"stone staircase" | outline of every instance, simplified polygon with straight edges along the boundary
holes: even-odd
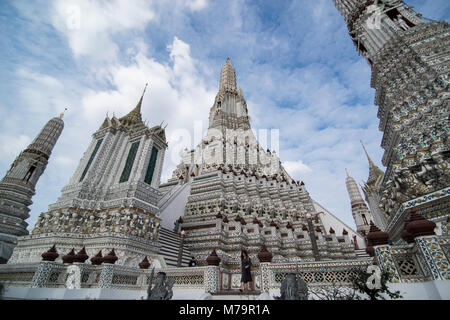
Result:
[[[372,258],[366,253],[366,249],[365,248],[363,249],[356,249],[355,251],[357,259],[367,259]]]
[[[164,258],[168,267],[177,267],[178,256],[180,240],[180,235],[172,231],[165,228],[160,228],[158,240],[161,246],[159,252]],[[190,252],[185,245],[183,249],[182,260],[182,267],[187,267],[189,262],[191,258]]]

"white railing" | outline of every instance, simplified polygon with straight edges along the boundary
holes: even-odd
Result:
[[[151,269],[142,269],[117,265],[103,265],[97,266],[89,264],[73,264],[78,266],[80,270],[80,282],[81,288],[95,288],[106,287],[112,289],[147,290],[150,281]],[[175,278],[173,289],[182,288],[187,288],[204,289],[205,275],[207,267],[187,267],[183,268],[167,268],[154,270],[154,279],[158,272],[165,272],[168,278]],[[39,268],[40,263],[19,264],[9,265],[0,265],[0,283],[10,286],[33,286],[33,281]],[[68,270],[69,264],[51,262],[46,270],[50,270],[46,276],[45,283],[41,286],[52,288],[65,288],[68,275]],[[113,272],[107,283],[99,281],[103,272]]]

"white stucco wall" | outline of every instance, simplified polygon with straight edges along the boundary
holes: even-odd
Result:
[[[187,199],[190,193],[190,183],[180,186],[175,186],[175,188],[180,187],[168,200],[168,204],[160,213],[161,222],[161,226],[172,231],[174,227],[174,223],[179,217],[184,215],[184,211],[186,203],[187,203]]]
[[[331,226],[335,231],[337,236],[341,236],[344,228],[348,233],[350,240],[353,240],[353,236],[356,235],[359,248],[362,249],[366,247],[365,241],[363,237],[359,234],[352,228],[344,223],[325,208],[321,205],[314,200],[314,206],[317,212],[322,212],[325,214],[320,215],[326,231],[328,233]]]

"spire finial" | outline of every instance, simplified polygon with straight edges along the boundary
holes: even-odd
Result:
[[[63,118],[65,113],[68,109],[67,106],[61,114],[60,112],[59,118],[62,119]]]
[[[143,97],[147,88],[148,84],[149,83],[146,83],[143,91],[142,96]]]
[[[348,171],[346,167],[345,169],[347,177],[350,177]]]
[[[229,64],[230,64],[230,58],[228,56],[227,59],[226,63]]]
[[[369,164],[371,167],[375,166],[373,162],[368,154],[362,141],[361,139],[360,142],[368,159],[369,163]]]

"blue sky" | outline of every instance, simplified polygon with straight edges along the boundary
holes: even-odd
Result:
[[[155,1],[129,0],[91,1],[87,0],[35,1],[0,1],[0,71],[0,174],[4,174],[14,159],[30,142],[48,120],[69,106],[65,119],[65,128],[55,148],[46,171],[38,183],[28,223],[33,226],[39,214],[57,199],[63,186],[68,182],[91,139],[91,135],[101,124],[107,112],[122,116],[134,107],[146,82],[150,83],[143,105],[143,115],[151,124],[168,123],[169,148],[163,172],[163,182],[167,179],[178,162],[170,158],[171,133],[180,128],[193,131],[194,121],[202,121],[206,131],[208,114],[218,87],[220,68],[229,56],[237,72],[237,80],[247,100],[252,127],[258,129],[280,129],[280,158],[293,178],[304,181],[311,196],[349,225],[354,226],[345,181],[345,167],[358,182],[368,178],[368,164],[359,142],[363,140],[374,162],[384,169],[380,162],[383,151],[380,146],[382,134],[378,129],[377,109],[373,103],[375,91],[369,87],[370,68],[357,52],[347,33],[346,25],[331,0],[303,1],[237,1],[179,0]],[[426,18],[450,21],[450,3],[445,0],[409,0],[410,4]],[[74,8],[80,13],[80,24],[73,24]]]

